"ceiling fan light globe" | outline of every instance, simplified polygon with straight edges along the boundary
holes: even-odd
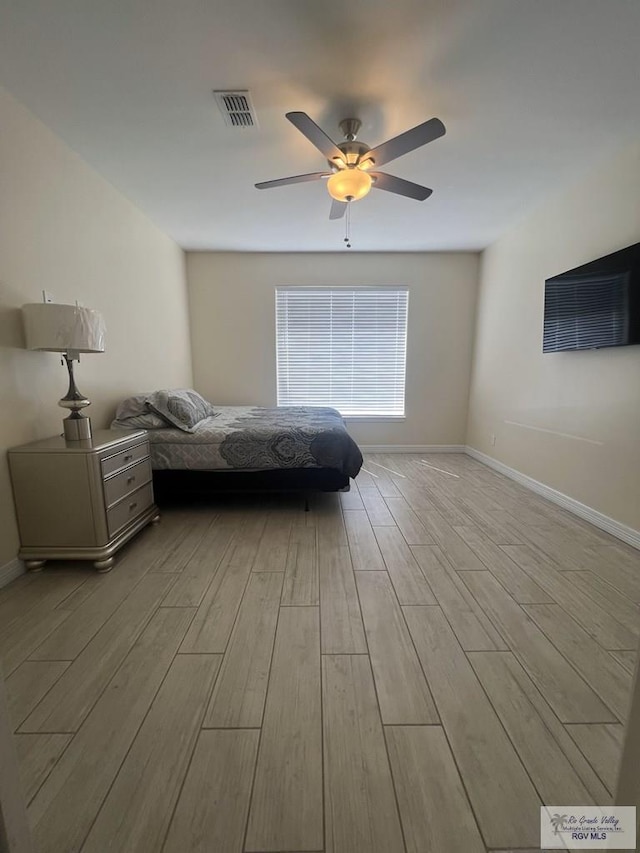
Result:
[[[367,195],[371,188],[372,184],[372,180],[371,176],[357,168],[347,168],[335,173],[329,177],[327,184],[327,188],[331,197],[340,202],[345,202],[360,199]]]

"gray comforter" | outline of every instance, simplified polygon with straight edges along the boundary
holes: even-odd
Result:
[[[152,466],[157,469],[227,470],[266,470],[282,468],[330,468],[355,478],[363,461],[359,448],[347,432],[340,413],[334,409],[321,407],[288,407],[272,408],[250,407],[219,407],[219,413],[200,422],[192,434],[173,428],[149,430]]]

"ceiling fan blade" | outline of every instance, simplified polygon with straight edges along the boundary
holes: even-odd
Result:
[[[444,124],[438,118],[433,118],[385,142],[368,152],[367,159],[372,158],[376,167],[380,166],[406,154],[444,135],[446,131]]]
[[[317,172],[294,176],[268,181],[256,183],[255,187],[259,189],[263,189],[318,180],[330,176],[332,172]]]
[[[373,187],[379,189],[394,193],[421,201],[426,199],[432,194],[433,190],[409,181],[381,172],[368,172],[374,180]]]
[[[330,161],[337,159],[343,160],[344,156],[334,143],[324,132],[306,113],[298,111],[286,113],[286,118]]]
[[[347,203],[333,199],[330,211],[329,218],[331,220],[339,219],[343,217],[346,211],[347,207]]]

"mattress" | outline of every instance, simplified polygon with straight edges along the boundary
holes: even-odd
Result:
[[[351,477],[356,477],[362,463],[362,455],[357,445],[349,435],[339,412],[335,409],[323,407],[284,407],[272,408],[231,406],[219,407],[216,415],[201,421],[193,432],[188,433],[176,428],[150,429],[148,433],[150,442],[152,467],[157,470],[225,470],[260,471],[277,469],[330,468]]]

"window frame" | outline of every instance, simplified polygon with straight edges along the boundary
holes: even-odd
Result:
[[[305,291],[330,291],[344,293],[370,292],[377,291],[381,292],[388,291],[405,293],[406,317],[404,328],[403,400],[403,414],[377,413],[343,414],[344,421],[353,422],[381,422],[398,423],[406,420],[407,414],[407,366],[409,323],[409,307],[410,287],[406,285],[275,285],[275,339],[276,361],[276,396],[277,406],[303,405],[314,406],[331,406],[331,403],[280,403],[281,386],[280,367],[280,355],[278,313],[278,296],[279,292],[294,291],[299,293]]]

